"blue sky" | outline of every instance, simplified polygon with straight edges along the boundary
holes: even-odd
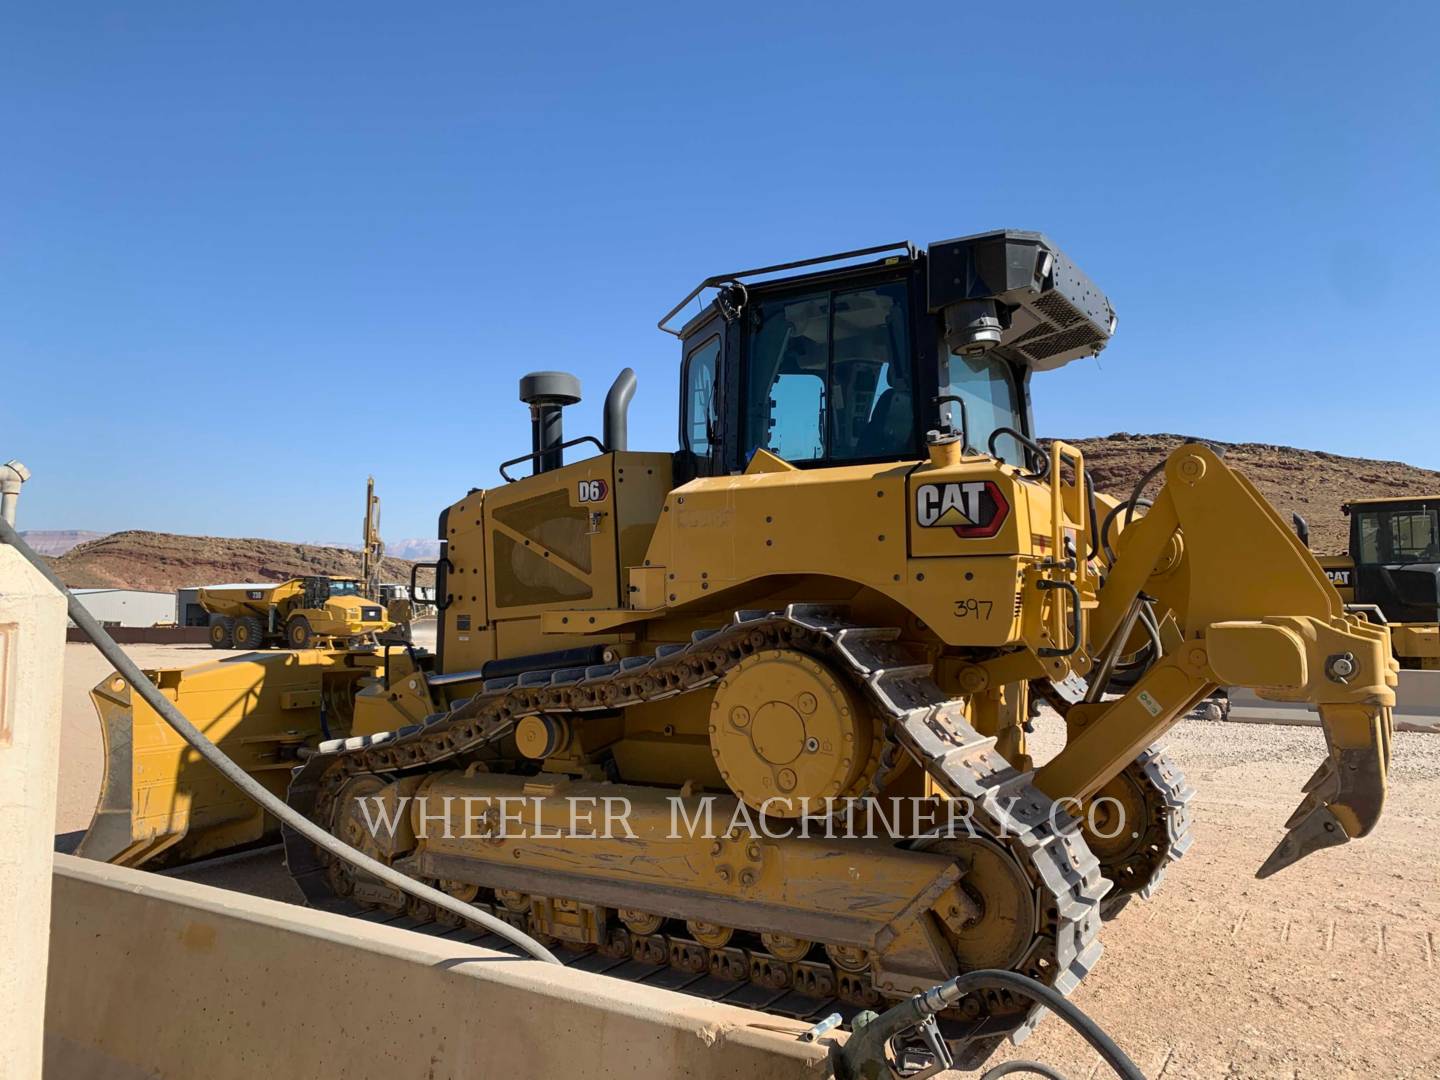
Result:
[[[702,275],[907,237],[922,243],[994,227],[1043,229],[1111,295],[1120,327],[1109,351],[1033,382],[1041,435],[1166,431],[1303,446],[1440,468],[1440,340],[1431,263],[1440,238],[1438,9],[1420,4],[996,5],[826,2],[762,6],[389,4],[56,4],[11,8],[0,44],[0,455],[24,459],[36,474],[20,504],[21,527],[158,530],[303,539],[354,539],[367,471],[377,475],[389,537],[433,536],[437,512],[473,486],[493,486],[496,462],[529,449],[515,382],[528,369],[563,368],[580,374],[587,398],[567,419],[571,434],[597,430],[604,388],[626,363],[639,372],[631,446],[674,448],[677,348],[653,322]]]

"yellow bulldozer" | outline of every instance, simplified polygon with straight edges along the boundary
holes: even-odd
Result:
[[[337,642],[343,645],[362,642],[369,636],[387,631],[393,625],[380,604],[362,593],[360,582],[352,578],[313,575],[293,578],[280,582],[223,584],[199,589],[199,602],[209,614],[209,643],[216,649],[259,649],[279,644],[298,650]]]
[[[796,1016],[878,1007],[975,968],[1012,968],[1069,994],[1099,959],[1102,921],[1151,891],[1189,843],[1190,786],[1156,740],[1217,686],[1250,686],[1268,698],[1314,702],[1324,723],[1326,754],[1260,875],[1372,830],[1385,798],[1395,671],[1386,628],[1349,613],[1316,561],[1252,485],[1205,444],[1185,444],[1155,466],[1165,484],[1147,508],[1136,493],[1095,492],[1077,448],[1037,439],[1030,410],[1032,377],[1102,350],[1116,327],[1107,296],[1044,235],[1006,230],[934,243],[890,245],[705,278],[659,325],[681,341],[677,450],[630,451],[625,418],[636,380],[627,368],[606,397],[603,437],[564,438],[562,412],[582,396],[575,377],[539,371],[520,380],[533,431],[531,451],[501,465],[502,484],[466,493],[439,515],[436,651],[383,647],[257,655],[149,676],[235,760],[315,822],[382,861],[565,948],[576,964]],[[109,748],[105,793],[81,853],[131,864],[181,861],[265,838],[271,826],[114,676],[94,690]],[[287,866],[311,902],[447,918],[290,835]],[[939,1016],[945,1035],[977,1062],[1004,1036],[1024,1034],[1040,1014],[1025,998],[992,989],[967,995]],[[1064,715],[1065,747],[1041,764],[1026,749],[1030,699],[1038,695]],[[1148,650],[1149,664],[1119,697],[1104,693],[1118,662]],[[896,807],[883,829],[866,815]]]

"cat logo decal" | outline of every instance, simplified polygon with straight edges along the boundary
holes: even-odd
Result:
[[[923,528],[950,527],[960,538],[986,538],[995,536],[1008,515],[1010,507],[998,485],[991,480],[920,485],[916,490],[916,521]]]

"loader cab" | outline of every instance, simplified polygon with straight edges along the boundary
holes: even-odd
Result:
[[[1103,296],[1039,234],[1003,232],[933,244],[924,252],[908,242],[707,279],[660,324],[682,340],[680,425],[675,481],[741,472],[760,448],[800,468],[923,459],[927,431],[964,429],[967,443],[1013,464],[1023,464],[1033,432],[1029,395],[1030,372],[1100,351],[1113,328],[1113,314]],[[715,293],[708,303],[678,331],[665,324],[708,288]]]
[[[1343,509],[1350,517],[1350,548],[1354,569],[1353,585],[1356,603],[1377,605],[1388,621],[1398,623],[1434,623],[1440,620],[1440,496],[1423,498],[1389,499],[1347,504]]]

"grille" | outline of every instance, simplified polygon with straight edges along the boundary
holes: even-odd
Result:
[[[1043,339],[1039,339],[1023,347],[1022,351],[1033,359],[1043,359],[1059,353],[1082,348],[1105,341],[1105,335],[1092,325],[1084,324]]]
[[[1064,328],[1083,318],[1082,314],[1060,294],[1052,291],[1043,295],[1034,301],[1033,306],[1059,327]]]
[[[1058,332],[1059,328],[1046,322],[1041,322],[1014,340],[1012,344],[1017,346],[1036,339]]]

